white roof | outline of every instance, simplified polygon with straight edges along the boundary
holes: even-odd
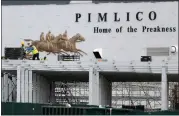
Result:
[[[102,62],[82,61],[84,62],[76,61],[61,61],[63,62],[57,61],[42,61],[34,60],[36,61],[30,60],[2,60],[2,70],[16,70],[17,68],[17,66],[21,66],[30,70],[39,70],[58,71],[89,71],[90,66],[91,67],[93,67],[97,70],[103,72],[127,72],[146,73],[161,73],[161,69],[164,65],[168,68],[168,72],[166,73],[173,74],[178,74],[178,60],[174,61],[173,60],[166,62],[161,61],[147,62],[134,61],[128,62],[120,62],[112,61]]]

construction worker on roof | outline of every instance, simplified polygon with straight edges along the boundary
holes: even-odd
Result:
[[[33,45],[28,46],[31,48],[29,49],[28,53],[32,52],[33,56],[33,60],[35,60],[37,56],[37,60],[40,60],[39,56],[39,52],[35,46]]]
[[[24,46],[24,42],[22,41],[21,43],[22,55],[21,59],[24,59],[26,56],[26,47]]]

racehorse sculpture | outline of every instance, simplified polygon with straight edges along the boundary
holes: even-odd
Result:
[[[67,41],[66,40],[67,44],[66,42],[67,45],[64,44],[64,41],[63,41],[58,44],[59,46],[59,50],[60,48],[63,49],[65,51],[76,53],[78,53],[82,56],[84,56],[80,53],[82,53],[86,55],[88,54],[86,53],[85,52],[81,50],[76,48],[76,42],[80,42],[85,41],[85,38],[80,34],[78,33],[75,35]]]
[[[62,39],[64,38],[60,35],[56,37],[49,42],[50,41],[44,41],[34,40],[36,41],[31,40],[32,42],[31,44],[35,46],[36,46],[37,49],[41,52],[45,51],[46,52],[55,54],[58,53],[62,53],[69,54],[66,52],[76,53],[81,54],[79,55],[84,56],[80,53],[86,54],[84,55],[88,55],[83,51],[81,50],[76,48],[76,42],[80,42],[85,41],[85,39],[81,34],[77,33],[77,34],[72,37],[73,38],[67,39]]]

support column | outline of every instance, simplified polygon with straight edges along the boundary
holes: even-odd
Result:
[[[44,93],[43,86],[43,82],[44,84],[43,79],[43,77],[41,75],[39,79],[41,80],[39,81],[40,87],[40,93],[39,91],[40,95],[40,103],[43,103],[43,97],[44,99],[43,91]]]
[[[112,93],[111,82],[110,82],[104,77],[100,75],[99,76],[99,72],[95,70],[95,69],[91,67],[89,71],[89,104],[92,105],[107,105],[111,106],[111,99]]]
[[[36,76],[37,78],[36,84],[37,88],[37,93],[36,91],[37,99],[37,103],[40,103],[40,76],[38,75]]]
[[[98,72],[92,67],[90,67],[89,74],[89,104],[92,105],[100,105],[99,102],[99,85],[98,87],[99,83],[99,72]]]
[[[21,88],[20,86],[21,90],[21,96],[20,94],[21,98],[21,102],[23,102],[24,104],[25,100],[25,69],[21,67],[21,73],[20,82]]]
[[[28,86],[28,99],[29,97],[28,101],[29,103],[33,103],[32,99],[33,97],[33,92],[32,88],[33,90],[32,85],[32,77],[33,79],[32,74],[32,70],[28,70],[28,77],[29,81]]]
[[[45,94],[45,79],[46,78],[42,77],[43,82],[42,85],[42,91],[43,89],[42,93],[43,97],[42,99],[42,103],[46,103],[45,98],[46,97]]]
[[[16,96],[17,102],[24,102],[22,103],[27,102],[25,103],[29,102],[29,77],[28,70],[23,68],[24,67],[18,66],[17,67],[17,85],[16,83],[17,87],[17,94]],[[15,78],[14,81],[12,82],[15,82]]]
[[[161,110],[168,110],[168,90],[167,92],[168,88],[168,84],[167,75],[167,70],[166,66],[162,66],[162,70],[161,85],[161,91],[162,89],[161,94],[161,102],[162,102],[161,106]]]
[[[32,89],[33,93],[33,98],[32,99],[33,103],[37,103],[37,93],[36,95],[37,91],[37,77],[36,73],[32,73],[32,81],[33,91]]]
[[[29,76],[27,68],[24,72],[25,73],[24,78],[24,84],[25,82],[24,88],[25,86],[24,91],[24,95],[25,93],[24,98],[24,102],[28,103],[29,99],[28,93],[29,91]]]
[[[21,102],[21,67],[19,66],[17,66],[17,98],[16,96],[17,102]]]

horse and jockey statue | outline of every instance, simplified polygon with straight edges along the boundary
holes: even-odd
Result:
[[[81,42],[85,41],[85,39],[82,35],[78,33],[73,36],[70,38],[68,38],[67,33],[67,31],[66,31],[62,34],[60,34],[56,36],[54,36],[51,32],[50,30],[45,36],[44,32],[43,31],[40,35],[40,40],[34,40],[28,39],[24,39],[24,41],[29,41],[33,47],[34,46],[39,52],[46,52],[48,53],[47,55],[51,54],[49,53],[57,54],[62,54],[69,55],[69,53],[74,53],[80,55],[80,56],[87,55],[87,53],[86,53],[80,49],[77,48],[76,45],[77,42]]]

